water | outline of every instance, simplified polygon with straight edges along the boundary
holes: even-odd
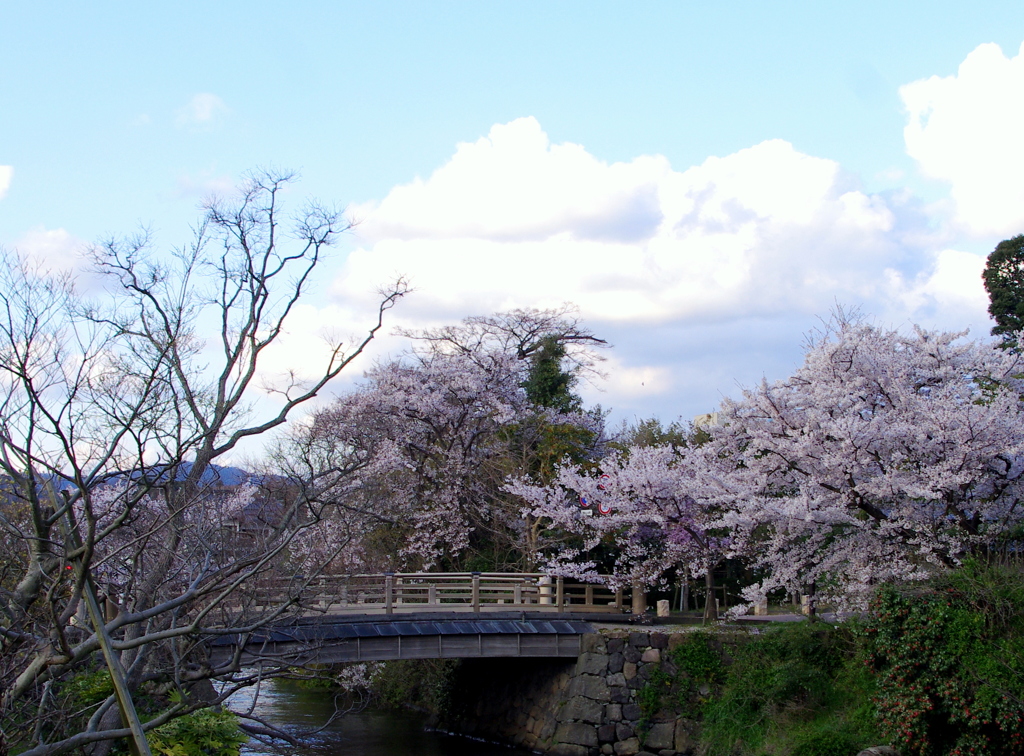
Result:
[[[290,746],[274,749],[253,741],[243,749],[244,756],[402,756],[525,756],[529,752],[425,730],[425,717],[414,712],[365,710],[338,717],[320,732],[313,736],[310,748],[297,749]],[[328,692],[301,688],[291,684],[272,681],[263,686],[254,714],[293,735],[321,727],[335,712],[334,696]],[[251,702],[252,690],[241,692],[231,699],[230,704],[234,710],[247,710]]]

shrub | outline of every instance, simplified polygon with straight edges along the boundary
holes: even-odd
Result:
[[[868,628],[869,664],[878,677],[876,701],[881,729],[899,751],[917,756],[1011,756],[1024,753],[1024,577],[1020,571],[1002,567],[984,567],[971,563],[942,577],[917,593],[890,587],[880,590],[874,601]]]
[[[147,734],[147,738],[153,753],[162,756],[238,756],[241,746],[248,740],[239,727],[237,717],[229,711],[223,710],[203,709],[170,721]]]
[[[687,635],[679,645],[670,654],[671,659],[681,671],[685,672],[695,684],[709,684],[716,681],[720,677],[723,668],[721,654],[714,646],[713,636],[705,632],[695,632]]]
[[[371,691],[375,704],[383,708],[397,709],[411,707],[434,712],[447,712],[452,684],[460,665],[458,660],[448,659],[391,661],[383,663],[380,670],[374,677],[371,684]]]
[[[83,672],[76,674],[60,686],[61,694],[67,696],[72,706],[77,709],[89,707],[100,703],[113,693],[113,684],[109,672],[105,667],[91,672]]]
[[[670,674],[663,668],[656,668],[650,675],[645,685],[637,693],[637,702],[641,710],[640,731],[645,732],[648,728],[650,720],[664,705],[666,697],[672,696],[681,711],[695,716],[698,711],[691,711],[693,692],[699,685],[715,683],[721,676],[723,667],[720,653],[711,634],[701,631],[687,634],[679,645],[670,652],[668,658],[674,668],[674,673]]]
[[[870,700],[872,682],[859,658],[855,632],[849,627],[835,627],[821,623],[794,623],[774,627],[735,650],[736,660],[727,670],[719,694],[706,701],[700,751],[707,756],[729,756],[740,753],[792,754],[796,756],[848,756],[860,749],[877,743]]]

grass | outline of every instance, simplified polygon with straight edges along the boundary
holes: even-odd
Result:
[[[736,754],[763,754],[770,756],[846,756],[879,742],[871,698],[875,688],[858,649],[855,631],[849,627],[835,627],[822,623],[794,623],[772,628],[735,651],[735,662],[729,666],[715,693],[703,705],[703,723],[700,750],[704,756],[732,756]]]

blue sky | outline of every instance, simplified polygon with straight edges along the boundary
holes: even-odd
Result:
[[[758,379],[783,377],[799,360],[802,335],[836,303],[858,307],[885,324],[988,330],[979,266],[998,239],[1024,231],[1024,162],[1018,125],[1024,115],[1024,4],[1007,2],[718,3],[250,3],[7,3],[0,7],[0,167],[0,244],[63,266],[77,267],[76,251],[91,242],[147,224],[166,248],[185,241],[203,195],[228,189],[248,168],[277,165],[302,172],[296,193],[346,205],[363,221],[324,273],[321,289],[298,318],[282,357],[302,361],[319,327],[358,329],[373,288],[398,272],[410,276],[418,291],[395,315],[402,326],[430,325],[502,308],[575,302],[593,329],[613,342],[606,382],[587,389],[587,398],[615,408],[617,416],[691,417]],[[399,352],[399,339],[382,339],[377,355]]]

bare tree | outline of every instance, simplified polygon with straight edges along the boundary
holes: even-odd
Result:
[[[381,328],[385,313],[407,291],[402,280],[381,293],[375,317],[364,335],[350,344],[334,343],[312,380],[293,375],[273,388],[278,402],[269,410],[257,402],[259,369],[267,349],[280,340],[289,315],[305,294],[326,251],[349,226],[339,213],[313,203],[290,224],[282,214],[279,197],[293,176],[267,173],[250,176],[232,202],[210,202],[190,244],[162,257],[154,253],[148,235],[107,241],[92,250],[95,266],[107,279],[112,297],[101,305],[84,304],[68,277],[52,276],[7,253],[0,268],[0,538],[0,741],[36,756],[91,746],[93,753],[105,753],[114,739],[129,736],[139,752],[149,752],[142,731],[224,699],[234,687],[254,682],[233,663],[211,669],[201,642],[212,634],[247,632],[292,612],[300,599],[298,588],[284,602],[254,610],[259,583],[282,565],[289,544],[316,516],[286,484],[271,492],[222,485],[216,463],[244,441],[279,427],[357,357]],[[69,683],[76,675],[106,667],[116,690],[93,707],[75,711]],[[143,690],[163,704],[143,726],[132,701]],[[224,534],[248,522],[244,539]],[[215,694],[210,679],[228,682]]]
[[[470,356],[490,354],[496,352],[513,356],[520,361],[528,361],[536,351],[543,348],[545,341],[554,341],[565,348],[564,356],[572,372],[586,375],[599,375],[596,364],[604,359],[595,349],[609,346],[606,341],[595,336],[582,321],[575,306],[568,303],[556,308],[542,310],[532,309],[516,309],[490,315],[468,317],[458,324],[423,330],[399,330],[400,334],[428,344],[428,351],[458,353]]]

